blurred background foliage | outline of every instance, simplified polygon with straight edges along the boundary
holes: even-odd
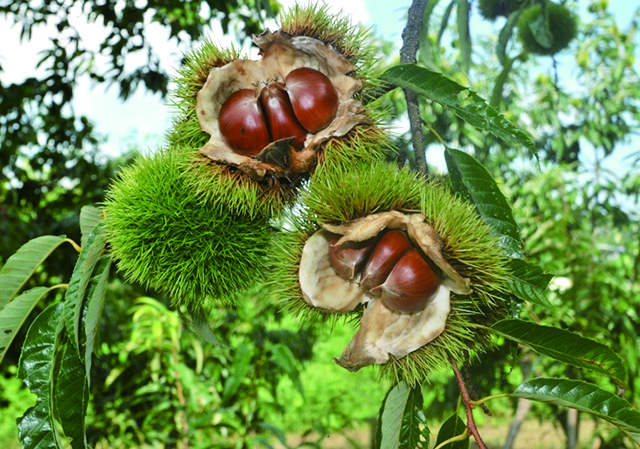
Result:
[[[569,329],[614,347],[630,371],[627,398],[639,407],[640,261],[640,151],[637,147],[640,124],[638,28],[640,12],[630,10],[627,24],[617,22],[608,10],[607,0],[591,0],[579,16],[577,38],[553,57],[528,54],[516,36],[517,17],[532,1],[502,1],[497,10],[488,9],[485,1],[428,1],[419,62],[470,87],[534,136],[539,152],[535,158],[471,127],[434,104],[421,104],[423,118],[452,146],[472,152],[500,182],[512,205],[531,259],[555,275],[549,295],[553,310],[527,305],[520,315],[536,322]],[[286,434],[306,435],[310,446],[322,447],[326,434],[343,432],[347,447],[367,447],[367,435],[357,443],[344,430],[369,424],[375,416],[388,385],[377,380],[374,369],[352,374],[326,362],[341,352],[352,331],[350,325],[307,327],[280,313],[257,287],[233,309],[213,311],[211,334],[167,307],[168,301],[155,293],[122,283],[115,275],[109,290],[99,357],[95,359],[88,436],[94,447],[255,447],[261,445],[297,446]],[[40,61],[46,75],[0,86],[0,264],[27,240],[43,234],[64,234],[79,241],[78,212],[82,205],[99,203],[113,174],[129,160],[134,148],[113,160],[101,153],[103,141],[88,118],[76,115],[71,104],[78,79],[88,76],[94,83],[115,84],[123,101],[137,88],[167,96],[169,79],[144,35],[150,21],[168,28],[170,39],[191,44],[203,33],[206,24],[215,19],[240,42],[262,29],[264,20],[279,11],[276,3],[257,0],[230,1],[109,2],[64,0],[42,2],[26,1],[0,2],[0,15],[19,25],[26,41],[46,22],[53,22],[59,31]],[[477,397],[510,390],[524,378],[535,375],[585,375],[529,353],[514,354],[519,348],[498,341],[499,345],[480,360],[472,359],[465,370]],[[599,443],[601,447],[626,447],[619,436],[606,427],[590,427],[589,437],[577,440],[580,419],[550,407],[503,401],[490,404],[493,415],[486,422],[510,428],[509,437],[502,435],[493,443],[512,448],[520,425],[529,416],[557,422],[567,437],[557,448]],[[21,341],[18,337],[0,370],[0,447],[17,445],[15,420],[33,400],[14,375]],[[430,417],[445,417],[456,405],[458,389],[449,373],[436,373],[423,393]],[[68,17],[80,11],[110,30],[99,50],[89,50]],[[56,252],[35,282],[68,278],[75,261],[71,249]],[[442,149],[435,136],[425,129],[430,173],[437,175]],[[381,102],[400,118],[406,109],[400,92],[392,92]],[[397,137],[401,160],[412,161],[408,134]],[[145,54],[145,62],[136,68],[125,64],[125,56],[134,53]],[[111,62],[103,71],[93,62],[104,55]],[[562,2],[577,15],[579,2]],[[506,17],[487,17],[487,11],[502,11]],[[388,51],[386,64],[397,62]]]

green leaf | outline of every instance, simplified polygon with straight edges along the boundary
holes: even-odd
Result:
[[[298,366],[296,359],[289,347],[280,343],[273,346],[272,349],[271,360],[282,369],[284,370],[292,381],[299,392],[304,398],[304,388],[300,380]]]
[[[79,220],[80,228],[82,237],[81,238],[81,243],[82,247],[86,246],[88,238],[95,228],[99,223],[101,219],[101,212],[98,208],[91,206],[85,206],[81,208]]]
[[[39,301],[51,291],[56,288],[39,287],[35,287],[23,293],[7,305],[4,309],[0,310],[0,365],[10,345],[18,332]]]
[[[52,391],[56,360],[56,349],[62,328],[62,304],[56,304],[49,307],[39,314],[29,328],[22,350],[19,364],[18,375],[37,397],[36,405],[28,409],[18,423],[19,437],[23,449],[62,448],[61,438],[54,420],[54,403],[55,397]]]
[[[457,11],[458,42],[463,64],[465,71],[469,71],[471,64],[471,60],[472,46],[469,28],[469,0],[458,0]]]
[[[471,90],[460,85],[441,74],[413,64],[392,66],[381,76],[387,81],[399,87],[409,89],[443,106],[471,125],[488,132],[514,146],[525,146],[533,155],[538,153],[532,138],[528,133],[511,123],[506,117]]]
[[[391,388],[382,404],[376,440],[377,447],[387,449],[414,448],[420,443],[428,447],[429,435],[426,425],[426,419],[422,411],[423,401],[420,385],[411,388],[404,382],[400,382]]]
[[[640,445],[640,413],[631,407],[630,403],[619,397],[594,385],[581,381],[564,379],[536,378],[522,384],[510,396],[523,398],[571,408],[592,414],[605,420],[616,426],[636,443]]]
[[[622,388],[626,388],[627,373],[620,357],[610,348],[600,343],[567,331],[553,327],[539,325],[531,322],[514,319],[506,319],[497,322],[492,326],[492,330],[512,340],[529,347],[538,352],[579,368],[588,369],[603,375],[611,377],[616,384]]]
[[[250,363],[254,353],[254,347],[247,343],[241,343],[236,350],[232,369],[230,375],[225,384],[223,394],[223,402],[229,401],[237,391],[250,370]]]
[[[453,8],[455,5],[457,0],[451,0],[444,13],[442,19],[438,35],[437,41],[437,45],[440,46],[440,45],[448,24]]]
[[[84,365],[86,369],[86,377],[88,386],[90,386],[90,376],[92,357],[99,330],[100,321],[104,307],[107,283],[112,259],[111,255],[106,255],[101,257],[96,266],[94,279],[92,279],[88,295],[86,314],[84,318],[85,340],[85,344]]]
[[[501,29],[496,47],[496,54],[501,64],[505,67],[506,55],[506,49],[507,45],[513,34],[513,30],[514,30],[522,11],[523,10],[519,9],[510,14],[505,24],[502,29]]]
[[[465,199],[475,205],[478,212],[483,219],[500,238],[501,244],[510,257],[523,257],[523,248],[520,238],[519,229],[515,221],[510,207],[495,181],[486,169],[471,156],[462,151],[448,148],[445,152],[445,158],[454,190]]]
[[[546,8],[543,8],[542,13],[537,15],[534,19],[529,21],[528,26],[537,43],[544,48],[550,49],[553,44],[553,35],[550,28],[548,16]]]
[[[85,418],[87,408],[88,388],[86,381],[85,367],[72,345],[64,344],[63,353],[55,386],[55,404],[58,416],[65,436],[71,439],[71,448],[77,449],[86,447]]]
[[[519,298],[546,307],[552,306],[546,296],[546,289],[553,275],[545,272],[538,266],[522,259],[511,259],[510,266],[512,276],[509,282],[509,287],[512,293]]]
[[[436,446],[437,446],[454,437],[461,435],[465,432],[467,427],[463,420],[455,413],[446,420],[442,425],[439,430],[436,442]],[[470,440],[468,436],[465,439],[449,443],[442,447],[442,449],[468,449],[470,444]]]
[[[91,234],[81,252],[73,272],[65,298],[64,305],[64,320],[71,342],[80,355],[79,330],[83,306],[86,292],[91,278],[95,268],[106,245],[106,237],[102,231],[104,226],[98,225]]]
[[[24,245],[14,254],[10,257],[0,271],[0,311],[15,297],[42,262],[61,244],[65,241],[65,236],[42,236],[31,240]]]

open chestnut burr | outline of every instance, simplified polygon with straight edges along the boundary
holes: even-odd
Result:
[[[353,77],[355,66],[343,55],[319,40],[305,36],[293,36],[280,32],[266,32],[259,36],[254,36],[254,41],[260,49],[261,60],[238,59],[211,70],[204,85],[197,95],[196,108],[197,118],[201,129],[210,135],[210,140],[199,150],[203,155],[215,162],[235,167],[258,182],[264,178],[296,180],[316,166],[318,153],[328,140],[343,137],[357,125],[371,125],[372,121],[367,115],[364,106],[355,98],[362,89],[362,80]]]
[[[343,354],[336,362],[348,369],[356,370],[365,365],[386,363],[390,357],[400,358],[430,342],[443,332],[450,309],[450,292],[465,296],[471,293],[470,280],[460,275],[447,261],[442,254],[443,240],[426,221],[423,214],[405,214],[395,211],[369,215],[340,225],[321,224],[322,228],[312,235],[304,245],[299,267],[299,283],[304,301],[313,308],[332,313],[348,313],[364,305],[360,328]]]

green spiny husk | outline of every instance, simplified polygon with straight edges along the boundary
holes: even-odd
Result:
[[[254,180],[234,168],[210,160],[199,153],[199,149],[208,141],[210,136],[200,128],[196,113],[196,96],[205,83],[212,68],[223,66],[234,60],[248,58],[234,48],[220,48],[210,41],[205,41],[201,46],[187,54],[175,80],[176,88],[173,93],[173,104],[178,115],[167,135],[170,148],[189,153],[191,160],[183,166],[190,173],[188,185],[206,197],[214,196],[218,202],[227,202],[226,206],[237,213],[255,216],[262,214],[269,216],[277,215],[288,204],[292,202],[306,177],[291,180],[267,178],[263,180]],[[352,75],[362,81],[363,89],[359,94],[361,101],[370,100],[366,92],[374,91],[379,82],[373,71],[376,60],[371,37],[367,31],[353,24],[345,16],[329,14],[327,6],[310,5],[294,7],[282,15],[282,30],[293,36],[303,35],[313,37],[338,50],[356,66],[356,72]],[[338,157],[346,161],[352,159],[379,160],[393,150],[386,130],[379,126],[384,114],[378,111],[370,110],[374,125],[357,126],[345,136],[331,139],[324,144],[319,159],[320,164],[324,152],[336,152]]]
[[[213,196],[203,197],[188,187],[186,172],[182,168],[189,153],[178,151],[158,151],[155,155],[139,157],[133,164],[122,171],[112,184],[106,198],[105,204],[107,232],[112,251],[127,279],[155,289],[170,296],[175,304],[188,307],[205,307],[212,302],[227,303],[235,292],[244,289],[262,278],[263,262],[270,236],[269,224],[265,218],[235,214],[214,201]]]
[[[525,50],[533,54],[548,55],[553,55],[566,48],[577,34],[577,20],[575,14],[564,5],[549,2],[544,5],[539,4],[535,4],[524,10],[518,21],[518,36]],[[541,44],[536,37],[536,33],[529,27],[533,21],[540,20],[540,14],[546,14],[549,31],[552,38],[550,47],[546,47]]]
[[[451,294],[451,310],[444,332],[432,342],[403,358],[392,360],[381,367],[381,375],[404,380],[412,384],[424,381],[430,371],[448,365],[450,356],[462,363],[467,353],[478,354],[490,345],[487,334],[476,326],[491,323],[508,314],[509,302],[501,298],[508,275],[506,260],[497,239],[482,221],[473,206],[460,199],[445,186],[434,182],[408,169],[381,162],[362,161],[355,165],[350,165],[330,156],[318,170],[301,197],[304,208],[295,211],[299,214],[289,222],[290,231],[282,233],[272,254],[278,254],[269,282],[276,287],[276,294],[289,310],[305,319],[324,320],[334,318],[338,314],[329,314],[310,308],[302,299],[298,277],[298,269],[303,247],[309,237],[320,228],[318,223],[341,223],[371,214],[393,210],[405,213],[423,213],[429,223],[445,241],[443,253],[451,265],[462,275],[471,279],[473,294],[464,296]],[[350,316],[360,317],[362,310],[357,308]]]

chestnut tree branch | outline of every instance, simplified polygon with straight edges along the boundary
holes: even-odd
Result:
[[[403,45],[400,51],[400,64],[407,64],[414,63],[417,61],[416,57],[420,43],[420,33],[422,29],[424,12],[429,0],[413,0],[408,12],[407,24],[402,33]],[[403,89],[406,101],[416,165],[417,170],[424,173],[428,173],[428,168],[426,163],[424,137],[422,129],[422,121],[420,115],[418,97],[416,93],[408,89]]]
[[[449,360],[453,368],[461,394],[467,417],[467,426],[469,434],[473,435],[478,445],[478,449],[487,449],[487,448],[480,435],[473,417],[473,410],[474,405],[469,397],[464,380],[456,361],[452,357]]]

